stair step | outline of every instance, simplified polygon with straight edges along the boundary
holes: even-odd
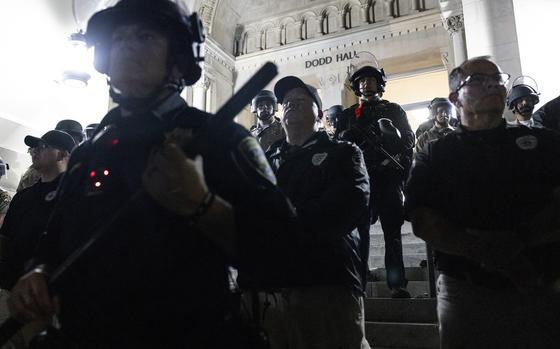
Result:
[[[403,255],[403,262],[405,267],[418,267],[421,261],[427,259],[425,252],[420,254],[413,254]],[[372,268],[384,267],[385,265],[384,259],[384,255],[370,255],[369,260],[369,267]]]
[[[428,274],[427,268],[417,267],[405,267],[405,277],[410,281],[428,281]],[[370,269],[370,273],[374,279],[373,281],[387,281],[386,273],[386,269],[381,267],[377,268]]]
[[[366,288],[366,296],[370,298],[391,298],[391,291],[388,287],[385,281],[377,281],[375,282],[368,282]],[[407,288],[412,297],[428,297],[429,292],[429,288],[428,281],[409,281]]]
[[[426,246],[424,242],[420,242],[416,243],[402,244],[403,255],[414,254],[426,254]],[[385,252],[385,244],[378,246],[370,246],[370,256],[377,255],[384,256]]]
[[[422,323],[437,323],[436,299],[432,298],[390,299],[392,298],[367,298],[364,304],[366,321],[383,322]]]
[[[404,323],[382,322],[366,322],[366,337],[371,346],[375,348],[379,347],[396,348],[414,348],[439,349],[439,343],[438,324],[432,324]]]
[[[403,244],[403,245],[417,243],[425,243],[423,240],[415,236],[413,233],[409,232],[405,232],[401,231],[401,240]],[[375,231],[375,232],[370,231],[370,245],[375,246],[384,245],[384,241],[383,232],[380,230],[379,232]]]

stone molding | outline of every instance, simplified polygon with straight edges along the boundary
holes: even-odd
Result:
[[[362,0],[340,0],[322,4],[317,6],[271,18],[260,19],[253,22],[244,23],[238,26],[237,34],[234,38],[237,42],[238,52],[234,53],[238,56],[269,50],[288,43],[310,40],[321,36],[334,35],[341,32],[359,27],[373,25],[381,23],[387,23],[395,19],[413,16],[418,13],[411,4],[410,0],[378,0],[374,1]],[[262,37],[267,31],[272,29],[276,32],[281,33],[278,37],[278,45],[263,45]],[[324,21],[328,16],[336,14],[337,26],[331,31],[325,29]],[[431,7],[422,9],[422,12],[429,12],[433,10],[439,10],[438,1],[431,0],[430,2],[426,1]],[[402,3],[400,12],[396,13],[392,9],[397,2]],[[373,19],[369,13],[370,9],[374,15]],[[292,35],[289,38],[288,25]],[[296,34],[300,34],[294,37],[294,25]]]
[[[463,14],[457,14],[459,15],[455,15],[444,18],[443,22],[445,26],[446,29],[450,35],[453,35],[460,32],[464,29],[464,19]]]
[[[246,69],[252,70],[261,66],[264,57],[271,57],[269,59],[280,65],[285,64],[291,64],[295,61],[305,59],[302,52],[307,51],[310,58],[314,56],[339,51],[350,50],[365,44],[372,44],[376,42],[394,38],[432,29],[439,28],[444,29],[439,10],[440,9],[436,9],[405,17],[395,19],[375,25],[363,26],[339,32],[332,35],[297,42],[276,48],[239,56],[235,58],[235,65],[238,72]]]

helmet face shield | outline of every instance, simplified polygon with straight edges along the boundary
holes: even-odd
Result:
[[[114,6],[101,11],[94,14],[88,22],[86,37],[88,45],[95,47],[94,60],[94,66],[100,73],[108,74],[109,54],[111,46],[112,33],[120,26],[137,23],[145,23],[166,34],[170,44],[169,48],[171,60],[170,64],[176,64],[182,74],[184,85],[192,85],[199,79],[202,71],[201,64],[204,59],[203,54],[203,43],[205,38],[201,20],[196,14],[188,15],[187,11],[182,9],[176,4],[168,0],[122,0]]]
[[[514,110],[516,102],[525,97],[531,97],[535,105],[539,103],[539,97],[538,86],[535,80],[528,76],[520,76],[512,82],[512,86],[508,92],[506,100],[506,104],[510,110]]]
[[[380,68],[377,60],[375,56],[368,52],[363,51],[355,54],[354,58],[352,59],[348,68],[348,82],[354,92],[357,96],[362,96],[359,87],[360,80],[365,77],[374,77],[377,81],[377,92],[381,93],[384,92],[387,80],[383,68]]]

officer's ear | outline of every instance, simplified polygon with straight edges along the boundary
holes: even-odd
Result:
[[[64,150],[59,150],[57,154],[57,159],[55,160],[60,161],[66,160],[70,157],[70,153],[68,151]]]
[[[171,69],[171,77],[172,81],[178,81],[182,79],[183,77],[183,75],[180,70],[176,63],[174,64]]]
[[[313,103],[313,112],[315,116],[315,121],[321,123],[323,114],[316,103]]]
[[[449,101],[458,109],[463,106],[459,100],[458,96],[458,92],[451,92],[448,97]]]

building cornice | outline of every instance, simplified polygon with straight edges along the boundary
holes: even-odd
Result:
[[[355,45],[357,45],[390,39],[436,28],[443,28],[443,25],[439,8],[415,14],[401,17],[373,24],[364,25],[328,35],[296,42],[266,50],[262,50],[236,57],[235,61],[237,69],[257,63],[261,63],[264,59],[279,63],[287,62],[304,57],[301,52],[303,47],[307,52],[307,56],[322,54],[334,50],[350,49]]]

